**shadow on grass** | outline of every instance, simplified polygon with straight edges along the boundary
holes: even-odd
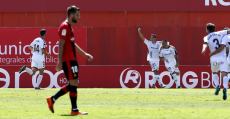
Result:
[[[61,114],[61,116],[79,116],[77,115],[65,114]]]

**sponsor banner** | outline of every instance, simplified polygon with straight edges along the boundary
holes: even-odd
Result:
[[[6,66],[13,65],[30,65],[31,63],[32,53],[28,47],[32,42],[35,38],[40,37],[40,30],[43,28],[0,28],[1,35],[0,54],[0,65],[8,65]],[[59,39],[58,34],[58,27],[54,27],[56,28],[45,28],[47,31],[47,35],[45,39],[47,47],[46,46],[46,51],[50,53],[51,53],[51,57],[46,57],[45,60],[46,65],[56,65],[58,60],[58,47],[59,49],[58,43]],[[74,28],[74,34],[76,34],[75,41],[83,50],[86,50],[86,28]],[[79,63],[80,65],[84,65],[86,64],[86,60],[82,57],[80,57],[77,53]]]
[[[79,88],[148,88],[152,85],[154,74],[151,70],[150,66],[79,66]],[[214,83],[211,78],[212,74],[209,66],[179,66],[180,72],[180,83],[183,88],[213,88],[215,87]],[[33,76],[31,76],[27,73],[25,71],[21,74],[17,73],[21,66],[1,66],[0,71],[0,88],[32,88],[36,86],[36,79],[39,74],[38,72]],[[46,88],[59,88],[64,85],[68,83],[62,70],[61,72],[55,72],[55,66],[46,66],[42,82],[41,83],[41,87]],[[160,66],[160,77],[167,88],[177,88],[169,73],[164,66]],[[155,86],[160,87],[158,81]],[[220,80],[221,88],[222,86],[222,80]]]
[[[17,1],[13,0],[9,0],[7,1],[1,2],[0,7],[0,12],[66,12],[66,8],[71,4],[68,3],[76,3],[76,7],[77,6],[84,12],[112,12],[123,11],[121,12],[128,11],[229,11],[230,1],[228,0],[143,0],[145,1],[139,0],[106,0],[77,0],[77,4],[75,0],[66,0],[65,2],[61,1],[53,0],[40,0],[36,2],[35,1],[27,0],[23,0]],[[13,1],[15,5],[14,8],[15,9],[11,9],[12,3]],[[30,6],[34,6],[32,7],[28,7],[28,3]]]

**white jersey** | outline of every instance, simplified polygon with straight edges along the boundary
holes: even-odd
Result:
[[[176,54],[177,56],[177,52],[175,48],[176,47],[174,47],[170,45],[168,49],[162,48],[160,51],[160,57],[164,57],[165,61],[164,62],[166,66],[168,64],[171,63],[169,64],[176,63],[175,56]]]
[[[46,43],[43,39],[39,37],[40,38],[36,38],[30,45],[32,48],[33,46],[33,52],[34,50],[33,54],[32,59],[38,61],[42,62],[45,61],[44,54],[43,56],[42,49],[46,47]]]
[[[230,48],[230,34],[226,35],[222,38],[222,43],[220,44],[223,44]],[[230,58],[230,51],[228,55],[228,61]]]
[[[222,42],[222,37],[223,39],[224,35],[227,35],[227,30],[223,30],[223,31],[214,32],[210,33],[206,36],[204,38],[204,43],[208,43],[209,48],[211,53],[215,51],[220,47]],[[224,57],[226,57],[226,48],[223,48],[225,49],[220,52],[220,53],[214,55],[209,59]]]
[[[156,41],[156,43],[152,43],[152,42],[147,40],[146,38],[144,41],[144,43],[147,45],[148,49],[147,61],[157,61],[158,60],[159,62],[159,52],[162,45],[162,42],[160,41]]]

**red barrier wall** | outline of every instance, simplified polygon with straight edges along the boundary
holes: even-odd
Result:
[[[81,12],[81,17],[77,23],[72,26],[79,27],[205,27],[206,23],[210,22],[214,23],[217,27],[223,27],[230,26],[230,21],[229,23],[230,15],[229,17],[230,11],[225,11],[227,12],[221,11],[223,12]],[[0,13],[0,27],[59,27],[60,25],[67,17],[66,12],[31,12],[33,13],[22,12],[18,13],[14,12],[8,13]]]
[[[12,0],[0,0],[0,12],[61,12],[66,11],[66,8],[71,5],[75,5],[81,8],[82,11],[98,12],[107,11],[111,12],[122,11],[139,11],[143,12],[150,11],[228,11],[229,9],[230,4],[229,0],[143,0],[145,1],[139,0],[64,0],[66,1],[60,0],[26,0],[22,0],[18,1]]]
[[[209,65],[209,59],[207,55],[205,57],[200,54],[203,36],[206,35],[205,28],[206,23],[211,22],[215,24],[220,29],[230,25],[229,19],[230,19],[228,8],[230,7],[216,0],[217,5],[214,7],[214,3],[209,0],[209,6],[205,5],[205,1],[206,0],[161,0],[162,1],[150,0],[143,1],[135,0],[129,0],[125,1],[121,0],[112,0],[108,1],[104,0],[100,0],[96,2],[92,0],[68,0],[64,2],[60,0],[53,0],[45,1],[47,0],[36,1],[22,0],[19,2],[10,0],[8,1],[0,0],[0,27],[58,27],[66,18],[66,8],[71,4],[81,7],[81,18],[78,23],[73,25],[75,27],[87,27],[87,52],[92,53],[94,57],[94,61],[87,64],[94,65],[148,65],[146,58],[146,46],[141,41],[136,31],[138,27],[142,27],[143,33],[147,39],[151,33],[156,33],[159,40],[167,39],[173,45],[177,48],[181,65]],[[225,4],[228,4],[229,1],[225,0]],[[211,10],[213,12],[207,12]]]
[[[151,86],[154,73],[151,70],[150,66],[79,66],[79,88],[148,88]],[[211,71],[209,66],[179,66],[180,72],[181,72],[180,79],[180,83],[183,88],[214,88],[213,82],[211,78]],[[28,73],[24,72],[21,74],[17,73],[20,66],[4,66],[0,68],[0,78],[0,87],[9,88],[32,88],[36,86],[36,78],[38,75],[38,71],[32,78]],[[68,83],[63,72],[55,72],[55,66],[47,66],[44,75],[43,79],[40,86],[44,88],[59,88],[64,85]],[[164,66],[160,66],[160,78],[162,78],[163,83],[167,85],[166,88],[175,88],[176,86],[169,73]],[[158,81],[155,86],[159,87]],[[222,80],[220,80],[221,88],[222,86]]]

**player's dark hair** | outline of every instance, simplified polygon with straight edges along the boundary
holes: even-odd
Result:
[[[215,30],[215,25],[211,23],[208,23],[206,26],[207,30],[210,32],[214,32]]]
[[[70,5],[67,9],[67,12],[68,18],[72,12],[74,14],[77,12],[75,11],[79,11],[81,10],[77,7],[73,5],[71,7]]]
[[[164,39],[164,40],[161,41],[164,42],[168,43],[168,41]]]
[[[230,30],[230,28],[226,27],[222,30]]]
[[[46,34],[46,29],[41,29],[40,31],[40,35],[43,36]]]
[[[156,34],[151,34],[151,37],[157,38]]]

